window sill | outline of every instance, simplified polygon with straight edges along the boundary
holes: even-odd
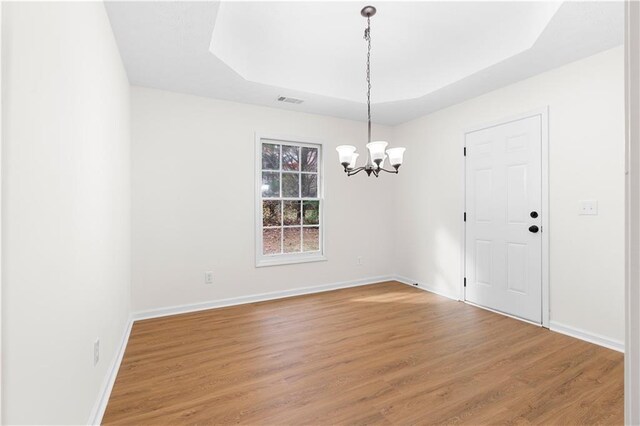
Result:
[[[317,253],[319,254],[307,255],[279,256],[269,257],[264,257],[256,260],[256,268],[263,267],[296,264],[303,263],[316,262],[327,261],[326,255]]]

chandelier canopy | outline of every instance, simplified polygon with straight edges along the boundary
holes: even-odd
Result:
[[[370,67],[371,45],[371,31],[370,20],[376,13],[376,8],[372,6],[366,6],[361,11],[361,15],[367,19],[367,26],[364,32],[364,38],[367,42],[366,72],[367,92],[368,139],[366,146],[367,150],[367,160],[365,165],[358,167],[357,162],[359,155],[356,151],[356,147],[351,145],[342,145],[337,147],[338,154],[340,163],[344,168],[345,173],[349,176],[354,175],[364,170],[368,176],[373,175],[377,177],[381,171],[398,174],[398,170],[402,163],[405,148],[401,147],[391,148],[387,149],[388,143],[385,141],[371,141],[371,78]],[[388,170],[384,168],[384,163],[387,158],[394,170]]]

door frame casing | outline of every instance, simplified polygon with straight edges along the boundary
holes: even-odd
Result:
[[[542,327],[549,328],[550,312],[549,238],[550,233],[549,218],[549,105],[524,113],[493,121],[468,127],[462,133],[462,152],[466,151],[466,137],[470,133],[537,116],[541,117],[541,227],[541,269],[542,287],[541,292],[542,304]],[[466,234],[467,222],[463,221],[461,241],[461,274],[459,288],[459,299],[467,304],[464,282],[466,274]],[[466,155],[462,155],[462,197],[463,215],[466,211],[466,196],[467,192],[466,183]],[[531,322],[526,320],[522,321]]]
[[[626,171],[625,182],[625,337],[624,395],[625,403],[625,425],[640,425],[640,255],[640,169],[640,17],[640,5],[637,1],[626,0],[625,5],[625,134],[626,138],[625,167]]]

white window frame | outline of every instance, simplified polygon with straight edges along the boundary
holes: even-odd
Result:
[[[327,260],[325,252],[325,213],[324,184],[324,143],[314,139],[279,135],[255,133],[255,140],[255,215],[255,255],[256,267],[260,267],[301,263],[323,261]],[[318,159],[318,198],[320,202],[319,211],[319,251],[268,255],[263,254],[262,209],[262,142],[297,146],[304,147],[319,148]]]

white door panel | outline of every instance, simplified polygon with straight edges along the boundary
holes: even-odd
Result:
[[[466,280],[465,299],[473,303],[526,319],[538,323],[542,323],[542,244],[541,231],[534,233],[528,229],[533,225],[542,228],[542,206],[541,151],[542,147],[541,116],[537,115],[531,117],[472,132],[466,135],[466,246],[465,272]],[[537,212],[537,218],[531,216],[531,212]]]

